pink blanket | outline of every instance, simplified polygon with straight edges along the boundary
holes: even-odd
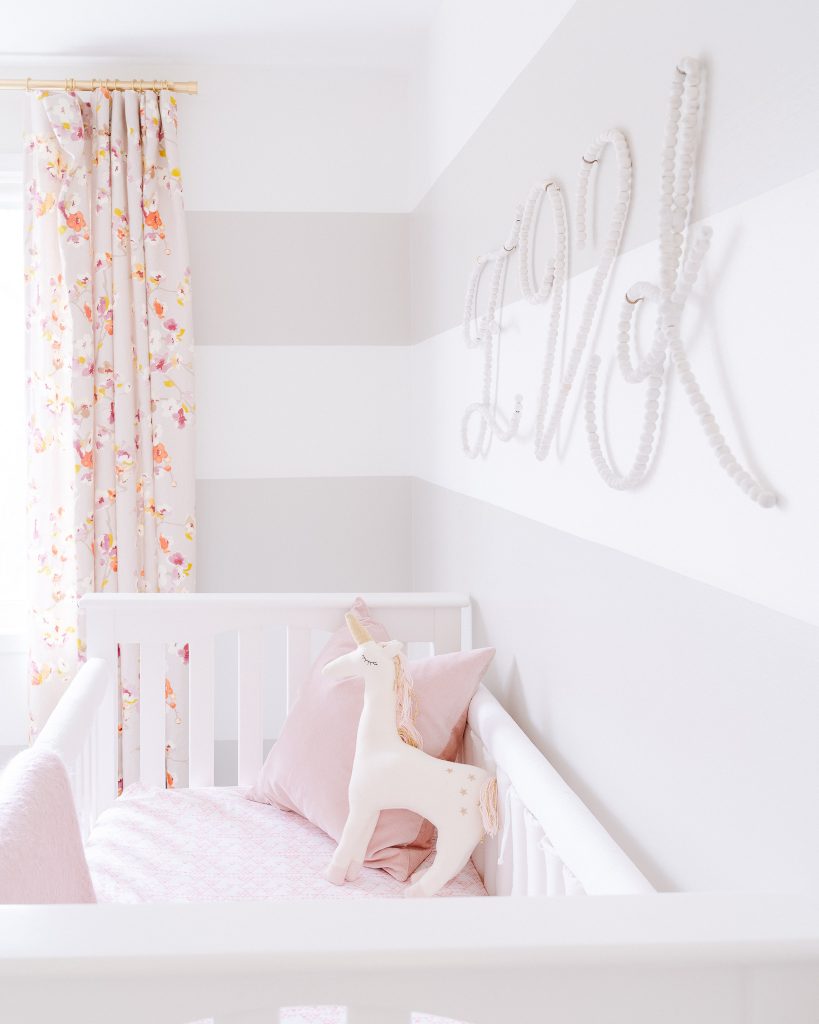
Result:
[[[84,853],[68,775],[62,760],[50,750],[35,746],[12,759],[0,775],[0,903],[95,903],[95,895]]]

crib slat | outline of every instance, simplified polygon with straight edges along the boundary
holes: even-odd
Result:
[[[526,847],[527,853],[526,876],[526,896],[546,896],[548,889],[548,868],[545,849],[548,842],[541,826],[528,810],[524,808],[524,815],[526,830]]]
[[[246,629],[239,631],[238,641],[239,649],[238,708],[238,782],[240,786],[252,786],[262,766],[263,754],[262,683],[261,673],[262,663],[262,635],[260,630]]]
[[[86,618],[85,629],[88,657],[102,659],[106,676],[106,693],[97,713],[93,743],[94,777],[92,785],[93,797],[91,815],[92,822],[116,800],[118,791],[118,762],[119,744],[118,723],[120,703],[118,672],[118,652],[113,609],[98,608],[93,615]]]
[[[298,696],[299,690],[309,672],[311,659],[310,654],[310,629],[303,627],[287,627],[287,707],[288,713]]]
[[[458,651],[462,649],[461,638],[461,632],[462,618],[461,609],[436,609],[434,613],[433,638],[434,651],[436,655]]]
[[[526,891],[528,868],[528,840],[525,817],[526,811],[516,792],[512,790],[510,796],[510,810],[512,831],[511,840],[511,851],[512,871],[509,896],[526,896]]]
[[[192,788],[208,787],[214,785],[214,639],[212,635],[204,635],[189,642],[189,783]]]
[[[166,647],[161,643],[144,643],[140,648],[139,683],[139,733],[140,751],[139,755],[140,781],[143,785],[165,788],[165,703]]]

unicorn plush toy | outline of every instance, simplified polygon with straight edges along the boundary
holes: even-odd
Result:
[[[360,675],[364,680],[364,705],[358,728],[355,755],[349,789],[349,814],[338,845],[325,876],[338,886],[359,876],[381,810],[398,808],[408,809],[428,819],[438,830],[435,858],[430,867],[418,869],[405,892],[406,896],[432,896],[461,871],[484,834],[497,834],[497,781],[480,767],[437,759],[421,751],[421,739],[415,729],[411,685],[404,666],[403,645],[398,641],[375,642],[357,618],[349,613],[345,619],[358,648],[325,665],[323,673],[337,680]]]

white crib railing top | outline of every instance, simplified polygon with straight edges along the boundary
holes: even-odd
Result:
[[[198,593],[194,594],[88,594],[81,599],[80,606],[86,618],[89,643],[96,639],[97,629],[103,634],[115,629],[118,642],[174,642],[192,637],[245,628],[265,628],[277,626],[333,631],[338,627],[340,614],[348,610],[357,598],[355,593]],[[471,647],[470,598],[464,593],[385,593],[364,594],[368,607],[381,618],[388,630],[404,641],[436,640],[436,631],[448,650]]]
[[[224,609],[263,608],[289,613],[300,609],[347,611],[358,597],[357,593],[217,593],[198,593],[188,594],[149,594],[127,593],[108,594],[94,593],[85,595],[80,601],[84,608],[104,607],[119,610],[162,608],[184,601],[192,606],[202,608],[214,606]],[[365,599],[371,610],[394,609],[422,609],[464,608],[470,605],[469,594],[454,592],[377,592],[365,594]]]

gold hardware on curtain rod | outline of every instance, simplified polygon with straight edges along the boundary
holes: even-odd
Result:
[[[70,78],[54,80],[27,79],[0,79],[0,90],[19,90],[30,91],[34,89],[47,90],[92,91],[97,88],[112,90],[154,91],[165,90],[177,93],[196,95],[198,91],[198,81],[178,82],[163,80],[121,80],[99,79],[83,80]]]

